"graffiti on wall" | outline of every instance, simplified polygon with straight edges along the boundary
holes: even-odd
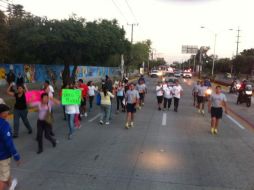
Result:
[[[46,80],[54,81],[61,80],[62,78],[62,74],[64,67],[65,66],[59,65],[41,65],[19,64],[15,64],[11,65],[7,64],[0,64],[0,80],[4,80],[7,73],[12,69],[17,77],[19,73],[21,73],[27,83],[40,82],[42,82]],[[86,66],[79,66],[76,72],[76,76],[78,79],[82,78],[83,79],[97,77],[105,77],[105,75],[114,76],[119,74],[119,69],[116,67],[106,67]],[[71,65],[70,69],[71,73],[74,67],[72,66]]]

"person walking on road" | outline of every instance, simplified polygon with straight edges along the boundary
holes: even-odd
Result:
[[[68,129],[69,127],[68,139],[71,140],[75,129],[75,115],[78,114],[79,114],[79,106],[78,104],[76,105],[65,105],[65,113],[67,117]],[[69,87],[69,89],[74,89],[74,84],[71,84]]]
[[[127,121],[125,127],[127,129],[129,129],[129,125],[131,127],[134,127],[134,114],[136,111],[136,106],[138,105],[139,101],[139,94],[137,90],[136,91],[134,85],[132,82],[129,86],[129,90],[126,93],[125,98],[126,102],[127,116]]]
[[[198,88],[198,94],[197,98],[198,102],[198,112],[203,114],[204,116],[205,112],[204,109],[206,98],[206,94],[207,88],[208,87],[204,86],[204,81],[202,81],[201,80],[200,85]]]
[[[158,106],[158,110],[160,111],[162,107],[163,97],[163,87],[161,82],[158,82],[156,86],[156,93]]]
[[[87,85],[84,83],[82,79],[79,79],[78,82],[78,88],[82,90],[82,99],[80,108],[81,112],[80,110],[80,115],[83,116],[87,117],[86,106],[86,102],[88,94],[88,90],[89,90]]]
[[[218,134],[219,120],[222,118],[223,114],[223,106],[225,110],[226,115],[228,113],[227,108],[227,101],[226,96],[222,93],[221,92],[221,86],[216,86],[216,92],[210,96],[210,98],[208,102],[208,110],[210,114],[211,112],[211,134]]]
[[[181,85],[180,85],[178,80],[175,81],[176,85],[174,86],[172,92],[173,90],[174,102],[174,111],[177,112],[178,110],[179,103],[180,99],[183,94],[183,89]]]
[[[200,86],[200,81],[198,80],[196,84],[194,84],[192,92],[193,98],[193,106],[196,107],[197,106],[198,107],[197,103],[196,105],[198,94],[198,89]]]
[[[89,103],[89,112],[92,110],[93,106],[93,101],[95,96],[95,92],[98,90],[94,85],[92,81],[90,81],[87,83],[88,89]]]
[[[39,154],[43,152],[43,135],[45,132],[45,138],[51,142],[54,148],[55,146],[56,148],[56,139],[52,137],[51,133],[52,131],[51,127],[52,129],[53,120],[51,111],[53,106],[55,105],[59,105],[60,103],[61,102],[56,99],[55,99],[51,97],[50,99],[48,93],[43,93],[41,96],[41,102],[37,102],[30,104],[30,106],[39,108],[38,109],[38,113],[37,128],[37,136],[38,146],[38,150],[37,154]]]
[[[16,149],[12,139],[11,130],[11,128],[9,124],[6,120],[9,114],[9,112],[10,108],[6,105],[4,104],[0,104],[0,190],[7,190],[7,188],[10,190],[14,190],[17,184],[18,183],[16,178],[12,179],[11,175],[11,171],[10,167],[11,163],[11,157],[13,157],[19,167],[20,161],[20,156]]]
[[[13,82],[8,88],[7,90],[7,94],[13,97],[15,97],[14,114],[14,122],[13,120],[14,125],[14,129],[13,138],[18,138],[19,132],[19,123],[20,117],[28,131],[28,134],[32,134],[32,128],[27,117],[28,113],[27,103],[26,100],[25,93],[27,90],[25,86],[18,86],[17,88],[17,92],[12,92],[11,90],[13,86]]]
[[[140,99],[139,102],[139,107],[141,108],[142,105],[143,107],[144,103],[145,95],[147,92],[146,84],[145,84],[144,80],[140,80],[138,84],[137,85],[137,90],[139,94]]]
[[[173,89],[167,81],[167,87],[166,85],[163,89],[164,95],[164,110],[166,110],[166,108],[169,110],[171,106],[172,100]]]
[[[112,104],[111,99],[112,98],[114,98],[114,95],[110,92],[109,91],[106,86],[103,86],[101,93],[100,91],[101,101],[101,111],[100,124],[103,125],[105,120],[105,124],[107,125],[111,124],[109,122],[110,118],[111,104]]]
[[[117,88],[116,86],[117,101],[117,113],[119,113],[120,105],[121,103],[122,111],[123,112],[125,111],[125,107],[123,102],[125,93],[125,91],[123,83],[120,81],[119,82]]]

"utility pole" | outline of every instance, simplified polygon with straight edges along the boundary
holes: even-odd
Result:
[[[237,40],[236,44],[237,42],[236,53],[236,57],[238,54],[239,46],[240,40],[239,42],[240,35],[240,31],[241,31],[239,27],[238,26],[237,35]]]
[[[131,42],[133,45],[133,36],[134,30],[134,26],[138,26],[138,23],[131,23],[133,24],[128,24],[126,25],[131,26]]]

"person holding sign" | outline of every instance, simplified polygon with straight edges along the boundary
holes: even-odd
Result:
[[[67,104],[65,106],[65,111],[67,118],[68,126],[69,130],[68,139],[71,141],[75,126],[75,115],[78,114],[79,114],[79,107],[81,100],[81,91],[78,89],[74,89],[74,85],[71,84],[68,90],[66,89],[63,90],[62,101],[63,104]],[[68,101],[70,102],[67,102]]]
[[[17,92],[12,92],[11,89],[12,89],[14,84],[13,83],[8,87],[7,92],[7,94],[13,97],[15,97],[16,103],[15,101],[14,112],[14,129],[13,138],[18,138],[19,132],[19,123],[20,117],[28,131],[28,134],[32,134],[32,128],[29,122],[27,117],[28,113],[26,98],[25,94],[27,90],[28,89],[24,86],[18,86],[17,88]]]
[[[37,136],[38,146],[38,150],[37,154],[39,154],[43,152],[43,133],[45,137],[45,138],[51,142],[54,148],[55,146],[56,148],[56,139],[52,137],[51,133],[52,131],[52,126],[53,122],[52,113],[51,111],[53,106],[55,105],[59,105],[60,103],[61,102],[51,96],[50,99],[48,93],[43,93],[41,96],[41,102],[37,102],[30,104],[30,106],[39,108],[38,109],[38,113],[37,128]]]

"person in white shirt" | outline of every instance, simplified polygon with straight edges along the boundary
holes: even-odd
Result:
[[[196,105],[197,99],[198,89],[200,85],[200,81],[198,80],[196,84],[194,84],[192,92],[194,102],[193,100],[193,106],[198,106]]]
[[[147,92],[146,83],[145,85],[144,80],[140,80],[136,87],[137,87],[137,91],[138,91],[140,98],[139,105],[140,109],[143,104],[144,106],[144,101],[145,95]]]
[[[159,112],[161,109],[162,104],[163,100],[163,87],[161,82],[158,82],[157,86],[156,87],[156,92],[158,107]]]
[[[174,104],[174,111],[177,112],[178,110],[179,103],[180,99],[183,94],[183,89],[179,83],[178,79],[177,81],[176,79],[176,85],[174,86],[172,92],[173,90]]]
[[[93,106],[93,101],[95,96],[95,92],[98,90],[94,85],[92,81],[89,81],[87,84],[88,88],[89,102],[89,111],[91,111]]]
[[[198,112],[204,114],[205,114],[204,110],[205,102],[207,87],[205,86],[204,85],[204,81],[202,81],[201,80],[200,85],[198,88],[197,100],[198,102]]]
[[[173,89],[167,81],[167,85],[163,87],[165,88],[163,88],[164,94],[164,110],[165,110],[167,106],[168,110],[170,109],[172,101],[172,96],[173,98],[172,93],[172,91]]]

